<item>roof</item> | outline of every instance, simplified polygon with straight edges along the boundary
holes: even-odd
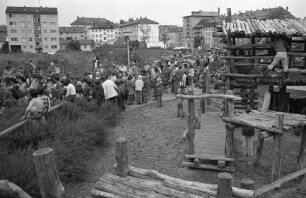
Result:
[[[0,32],[7,32],[7,26],[5,25],[0,25]]]
[[[183,16],[183,18],[194,17],[215,17],[219,15],[219,14],[218,12],[210,11],[200,11],[202,10],[198,11],[190,12],[192,13],[191,15]]]
[[[84,29],[85,28],[79,27],[59,27],[59,33],[83,33],[85,32]]]
[[[212,26],[216,26],[217,24],[222,22],[222,17],[209,17],[211,18],[207,18],[203,19],[196,24],[193,29],[200,29],[204,27]]]
[[[91,45],[95,42],[92,40],[73,40],[74,41],[80,42],[78,43],[81,45]],[[60,45],[67,45],[68,43],[72,41],[72,40],[64,40],[60,40]]]
[[[168,32],[166,33],[174,32],[178,32],[183,31],[183,28],[181,27],[176,26],[178,25],[161,25],[160,24],[159,29],[160,34],[166,31]]]
[[[239,19],[244,20],[248,18],[254,18],[263,20],[265,19],[278,18],[282,19],[287,18],[292,19],[296,19],[296,17],[291,14],[288,10],[280,6],[279,7],[273,8],[264,8],[261,10],[254,10],[247,11],[243,13],[236,14],[232,14],[232,19]]]
[[[229,28],[225,27],[223,27],[223,32],[227,32],[228,29],[230,31],[232,35],[235,35],[235,37],[248,37],[256,35],[259,36],[282,35],[289,37],[289,38],[294,37],[300,37],[304,36],[306,39],[306,21],[301,19],[290,19],[282,20],[276,19],[272,20],[268,19],[269,20],[248,19],[244,21],[237,19],[238,20],[233,20],[233,22],[229,23]],[[225,36],[225,34],[222,35]],[[230,24],[232,23],[233,25]]]
[[[8,6],[6,9],[6,13],[26,13],[43,14],[58,14],[57,8],[52,8],[44,7],[40,6],[42,7],[14,7]]]
[[[122,24],[119,25],[122,27],[124,27],[137,24],[159,24],[158,22],[151,20],[147,18],[143,18],[136,20],[132,21]]]
[[[77,17],[77,19],[69,25],[94,25],[96,23],[106,23],[108,20],[104,18],[99,18],[83,17]]]
[[[0,32],[0,42],[5,42],[7,39],[7,33],[3,32]]]
[[[119,25],[109,21],[101,23],[96,23],[91,27],[88,29],[113,29],[119,27]]]
[[[183,32],[183,27],[173,27],[169,29],[168,32],[169,33],[179,32]]]

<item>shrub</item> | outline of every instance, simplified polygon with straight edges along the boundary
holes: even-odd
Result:
[[[116,125],[117,121],[118,110],[117,106],[110,104],[104,104],[99,108],[93,102],[89,102],[82,100],[77,100],[76,103],[70,103],[52,112],[48,115],[46,125],[34,130],[29,126],[24,126],[15,134],[7,137],[5,140],[0,142],[0,161],[5,163],[0,163],[0,179],[6,179],[18,185],[34,197],[40,197],[32,156],[33,152],[37,149],[42,148],[53,148],[55,152],[55,156],[60,178],[64,184],[76,180],[82,180],[86,174],[88,159],[89,161],[95,148],[100,147],[105,147],[107,144],[107,138],[110,128]]]

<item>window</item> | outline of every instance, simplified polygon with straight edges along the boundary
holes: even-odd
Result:
[[[43,26],[46,27],[47,26],[47,22],[43,22]]]
[[[84,45],[84,49],[87,49],[87,45]]]
[[[57,45],[52,45],[51,48],[53,49],[57,49]]]
[[[18,41],[18,38],[17,37],[13,37],[12,36],[11,41]]]
[[[45,48],[48,48],[48,45],[45,45]]]
[[[50,22],[50,26],[55,26],[56,24],[56,22]]]
[[[113,34],[111,34],[111,37],[113,37]]]
[[[33,45],[30,45],[31,50],[33,47]]]
[[[100,42],[102,42],[102,39],[100,39]]]
[[[106,31],[109,32],[109,30]]]
[[[104,40],[106,40],[106,37],[104,37]]]
[[[42,44],[40,42],[36,42],[37,47],[38,46]]]
[[[98,42],[98,39],[96,39],[96,42]]]
[[[98,32],[97,28],[95,31],[96,32]]]
[[[50,33],[56,33],[56,30],[50,30]]]
[[[44,30],[44,33],[47,33],[47,30]]]
[[[17,30],[15,29],[11,29],[11,33],[17,33]]]
[[[102,37],[101,33],[99,36]]]
[[[33,41],[32,37],[29,37],[29,41]]]
[[[41,15],[42,20],[43,19],[46,19],[48,17],[45,15]]]
[[[101,32],[101,29],[99,29],[99,32]]]
[[[93,32],[94,32],[94,29],[90,30]]]
[[[51,41],[56,41],[58,39],[55,37],[51,37]]]
[[[44,37],[44,41],[48,41],[48,38],[46,37]]]
[[[110,31],[113,32],[113,30]]]
[[[26,42],[26,38],[24,37],[22,37],[22,41],[25,42]]]
[[[10,22],[11,27],[12,26],[14,26],[18,23],[14,22]]]
[[[23,49],[26,49],[26,45],[23,45]]]
[[[105,35],[106,35],[105,31],[104,34]]]

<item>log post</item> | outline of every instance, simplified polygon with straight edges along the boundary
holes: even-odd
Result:
[[[267,112],[269,110],[271,98],[271,93],[270,92],[266,92],[265,91],[263,104],[261,110],[263,112]]]
[[[274,134],[273,138],[274,138],[273,152],[272,169],[272,182],[273,182],[279,178],[281,173],[281,141],[282,135],[280,134]],[[283,130],[284,119],[284,115],[282,114],[276,114],[275,127],[278,129]]]
[[[210,71],[208,68],[206,71],[206,93],[209,94],[210,93],[211,81],[210,75]],[[206,98],[205,103],[206,108],[209,104],[210,106],[210,99],[207,99]]]
[[[219,173],[218,176],[218,186],[217,191],[216,198],[232,198],[232,178],[231,174],[227,173]]]
[[[250,179],[246,178],[244,179],[242,179],[241,182],[241,188],[243,189],[250,190],[254,190],[254,181]]]
[[[59,178],[57,169],[53,152],[53,149],[49,148],[45,148],[38,150],[33,153],[34,165],[35,165],[38,182],[39,185],[42,198],[62,198],[64,194],[64,188]]]
[[[116,142],[116,163],[117,167],[116,172],[117,170],[117,175],[121,177],[127,177],[128,173],[128,158],[127,143],[127,139],[125,138],[118,138]]]
[[[253,165],[256,166],[260,165],[259,164],[260,159],[262,152],[264,141],[264,137],[260,134],[263,132],[259,132],[258,134],[257,147],[254,161]]]
[[[299,154],[298,161],[297,170],[299,170],[306,167],[306,159],[305,157],[306,153],[305,149],[306,145],[306,126],[303,126],[303,132],[301,142]],[[301,176],[300,179],[301,179],[305,176]]]
[[[228,158],[232,158],[233,156],[233,151],[234,137],[234,133],[235,125],[227,123],[226,126],[226,134],[225,151],[225,156]]]
[[[188,145],[187,154],[191,155],[194,154],[194,146],[195,128],[195,110],[194,99],[188,99],[188,131],[187,135],[188,141]]]
[[[225,99],[225,103],[224,116],[226,117],[233,118],[234,114],[234,101],[230,99]],[[228,95],[233,95],[233,91],[231,90],[227,90],[226,93]]]

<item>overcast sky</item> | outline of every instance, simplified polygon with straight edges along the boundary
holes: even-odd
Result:
[[[0,0],[0,24],[6,24],[5,13],[6,6],[26,6],[35,7],[40,6],[57,7],[59,14],[59,26],[68,26],[75,20],[77,16],[98,17],[102,17],[115,22],[119,22],[120,18],[126,20],[130,17],[137,18],[135,17],[145,16],[148,18],[158,22],[162,25],[182,25],[182,17],[190,14],[191,11],[197,11],[201,10],[206,11],[217,11],[219,6],[221,9],[221,14],[226,14],[226,8],[232,8],[232,13],[238,13],[238,11],[254,10],[258,9],[281,6],[285,8],[287,5],[294,16],[304,18],[306,15],[306,0]]]

